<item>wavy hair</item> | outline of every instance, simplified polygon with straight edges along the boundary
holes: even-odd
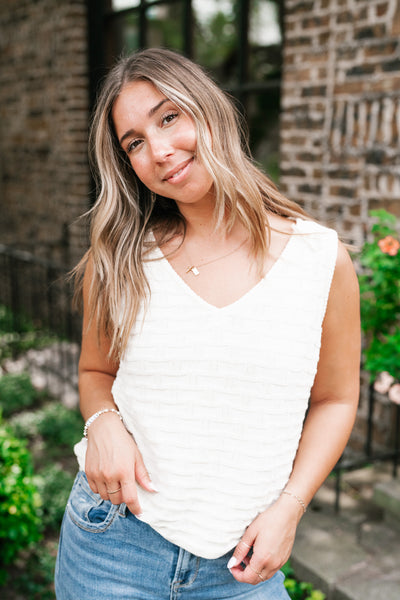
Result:
[[[89,258],[93,265],[93,276],[90,287],[89,303],[91,307],[89,321],[96,317],[99,331],[104,333],[110,340],[110,355],[117,360],[122,357],[142,303],[146,303],[150,289],[145,274],[144,263],[151,246],[148,233],[156,230],[160,246],[178,232],[185,234],[185,222],[175,202],[156,195],[146,188],[137,177],[118,141],[112,119],[113,105],[125,84],[139,80],[149,82],[193,119],[197,133],[196,155],[205,166],[213,179],[215,194],[215,228],[219,227],[228,215],[227,228],[229,232],[237,218],[248,230],[252,251],[259,265],[260,275],[269,244],[270,236],[268,212],[290,218],[306,214],[299,206],[285,198],[271,181],[252,161],[238,112],[233,102],[200,67],[181,55],[167,49],[146,49],[121,59],[107,76],[98,99],[90,131],[89,148],[97,179],[99,191],[97,201],[88,214],[91,218],[91,247],[74,270],[76,281],[76,297],[81,297],[83,275]],[[207,143],[211,133],[212,147]]]

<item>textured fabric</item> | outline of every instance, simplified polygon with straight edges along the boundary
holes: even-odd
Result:
[[[146,267],[151,289],[151,299],[145,318],[138,319],[113,387],[114,399],[136,441],[159,493],[154,494],[138,489],[144,520],[168,540],[197,555],[215,559],[234,547],[250,522],[279,496],[290,475],[319,358],[321,329],[337,254],[337,236],[335,232],[312,222],[297,219],[293,226],[294,232],[280,257],[261,281],[240,299],[224,308],[216,308],[197,296],[176,273],[166,259],[149,262]],[[80,468],[84,468],[85,440],[76,447]]]
[[[279,571],[269,580],[253,585],[236,581],[226,566],[233,552],[213,560],[200,558],[167,541],[148,525],[140,521],[126,509],[126,505],[115,506],[91,491],[84,474],[80,472],[77,477],[69,499],[62,526],[55,573],[55,584],[57,600],[278,600],[290,600],[283,583],[284,575]]]

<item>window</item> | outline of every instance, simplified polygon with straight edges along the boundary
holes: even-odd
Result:
[[[106,66],[110,66],[119,55],[144,47],[161,46],[176,50],[190,57],[207,69],[217,82],[237,99],[239,108],[243,111],[249,127],[250,143],[253,155],[273,179],[278,179],[280,85],[282,54],[282,10],[283,0],[106,0],[102,2],[89,0],[89,22],[92,33],[89,38],[99,47],[91,49],[91,71],[94,75],[93,91]],[[102,35],[93,33],[93,28],[101,29]]]

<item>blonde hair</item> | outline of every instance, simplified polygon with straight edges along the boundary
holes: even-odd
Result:
[[[150,292],[144,269],[146,254],[151,248],[148,234],[150,230],[157,231],[160,245],[177,232],[185,233],[185,222],[174,201],[157,196],[145,187],[137,177],[118,141],[112,121],[112,107],[125,84],[138,80],[148,81],[194,120],[197,133],[196,155],[212,176],[215,193],[215,227],[220,226],[228,214],[227,227],[229,231],[237,218],[248,230],[252,251],[261,269],[268,249],[270,232],[267,214],[273,213],[286,217],[293,217],[305,214],[299,206],[285,198],[267,176],[260,171],[251,160],[238,113],[232,101],[205,73],[201,68],[185,57],[165,49],[146,49],[120,60],[107,76],[98,99],[90,135],[90,150],[97,174],[100,191],[96,203],[88,213],[91,217],[91,247],[74,270],[77,296],[81,295],[83,274],[90,257],[93,263],[93,277],[91,282],[89,301],[91,308],[89,320],[96,316],[98,327],[110,340],[110,355],[117,360],[122,356],[140,308]],[[206,143],[211,133],[212,148]]]

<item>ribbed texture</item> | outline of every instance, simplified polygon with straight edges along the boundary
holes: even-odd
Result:
[[[138,322],[113,386],[113,395],[126,424],[134,436],[159,493],[151,494],[139,489],[143,519],[168,540],[195,554],[208,558],[217,558],[234,547],[250,522],[279,496],[290,475],[318,362],[322,325],[337,253],[337,233],[311,222],[297,220],[292,236],[281,256],[262,281],[239,300],[222,309],[215,308],[196,295],[175,272],[165,259],[148,263],[146,268],[152,292],[149,308],[143,323]],[[84,467],[85,441],[75,447],[80,466]]]

